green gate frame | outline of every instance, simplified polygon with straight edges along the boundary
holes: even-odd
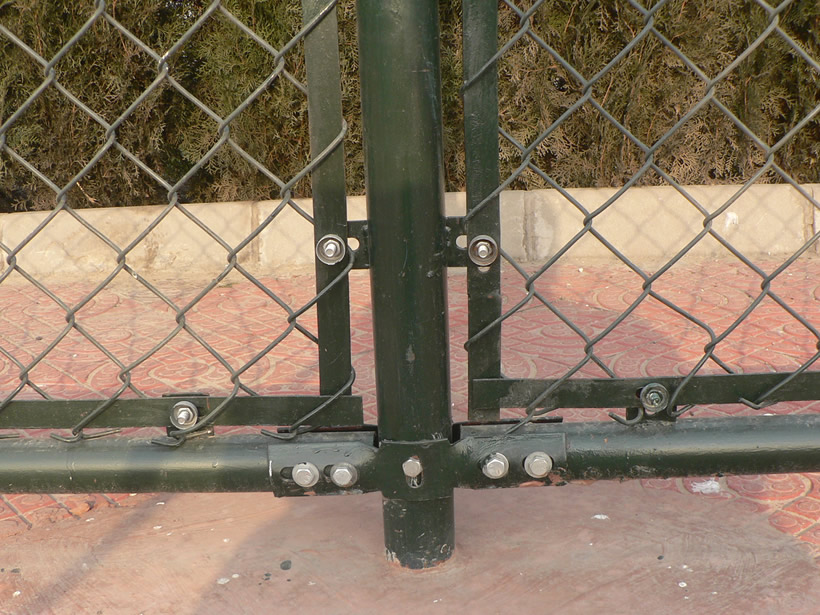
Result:
[[[428,568],[449,558],[454,548],[453,490],[555,483],[572,479],[811,471],[820,470],[820,414],[678,421],[670,414],[637,424],[602,422],[563,424],[555,420],[501,421],[498,408],[546,405],[545,386],[553,403],[574,407],[635,407],[636,392],[654,383],[674,392],[681,379],[645,379],[553,382],[503,379],[500,369],[500,335],[497,327],[470,347],[470,423],[453,424],[450,408],[447,308],[447,267],[468,267],[471,337],[500,318],[500,261],[481,272],[455,243],[457,235],[486,235],[499,242],[496,70],[489,70],[497,50],[497,3],[477,0],[464,1],[465,81],[472,85],[464,91],[469,212],[465,218],[445,218],[444,202],[438,3],[434,0],[358,0],[362,99],[366,156],[368,220],[346,221],[342,150],[337,136],[342,127],[334,1],[305,0],[305,23],[313,26],[306,40],[312,151],[325,162],[312,174],[316,199],[316,242],[328,235],[359,237],[362,245],[339,264],[317,264],[321,397],[254,397],[233,399],[230,417],[217,413],[204,426],[171,435],[196,436],[216,424],[295,424],[294,431],[275,440],[262,435],[189,438],[180,446],[160,446],[147,439],[11,440],[0,442],[0,490],[8,492],[133,491],[271,491],[278,496],[323,495],[380,491],[384,498],[385,543],[389,559],[409,568]],[[98,402],[11,401],[0,415],[0,428],[167,425],[172,405],[187,400],[210,416],[225,399],[180,394],[171,399],[115,400],[99,412]],[[347,284],[331,283],[353,266],[370,268],[377,377],[378,427],[363,426],[361,398],[350,395],[349,297]],[[801,373],[784,382],[778,374],[701,377],[682,394],[681,403],[727,403],[772,392],[768,400],[807,400],[819,397],[820,373]],[[532,455],[538,455],[542,468],[532,472]],[[299,426],[312,425],[311,433],[299,432]]]

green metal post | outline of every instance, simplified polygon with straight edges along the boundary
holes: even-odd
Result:
[[[339,60],[337,19],[335,10],[328,13],[305,38],[305,58],[307,78],[311,149],[312,158],[317,158],[338,136],[343,128]],[[343,280],[318,301],[317,312],[319,343],[320,392],[324,395],[332,395],[341,389],[349,379],[351,371],[349,287],[347,280]],[[311,174],[313,193],[315,243],[327,235],[335,235],[345,241],[347,234],[347,219],[343,145],[339,145]],[[333,265],[325,264],[316,259],[316,287],[318,292],[325,288],[343,270],[346,260]],[[303,0],[303,21],[308,24],[327,7],[327,0]]]
[[[361,87],[366,165],[367,194],[379,432],[381,441],[408,443],[408,456],[412,456],[413,443],[448,441],[451,430],[447,320],[443,174],[438,5],[435,0],[358,0]],[[430,567],[450,557],[455,539],[452,490],[448,497],[424,501],[384,500],[385,539],[388,558],[410,568]],[[444,480],[445,467],[422,468],[421,481]],[[402,466],[390,469],[401,474]]]
[[[498,3],[484,0],[465,0],[463,4],[463,53],[464,89],[466,180],[468,219],[466,225],[468,241],[478,235],[490,236],[500,246],[499,198],[486,199],[499,185],[498,98],[496,65],[486,66],[498,49]],[[469,337],[475,335],[501,316],[501,261],[499,257],[492,265],[481,269],[472,262],[468,263],[468,279]],[[496,420],[501,416],[498,406],[484,407],[477,404],[472,385],[474,380],[484,378],[501,378],[501,327],[496,327],[470,344],[468,349],[469,419],[477,421]]]

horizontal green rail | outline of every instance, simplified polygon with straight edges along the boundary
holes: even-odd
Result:
[[[0,441],[0,492],[46,492],[51,493],[92,492],[178,492],[269,491],[267,447],[271,439],[263,436],[232,436],[193,439],[176,448],[159,446],[146,439],[120,438],[89,440],[67,444],[44,438],[28,438]]]
[[[419,501],[434,498],[456,487],[465,488],[512,487],[527,483],[553,484],[567,480],[681,476],[723,473],[772,473],[814,471],[820,466],[820,414],[749,417],[726,419],[691,419],[626,426],[614,422],[574,423],[531,423],[509,434],[509,424],[456,425],[456,441],[402,442],[379,441],[376,431],[326,432],[304,434],[295,440],[278,440],[262,436],[224,436],[196,438],[177,448],[161,447],[144,439],[114,438],[65,443],[39,437],[0,441],[0,492],[38,492],[271,491],[282,496],[380,491],[388,497]],[[553,473],[536,480],[524,473],[523,459],[534,451],[543,451],[554,460]],[[310,462],[323,472],[318,484],[305,491],[293,481],[291,471],[296,464]],[[340,462],[353,464],[359,475],[355,484],[345,490],[329,480],[329,467]],[[510,460],[509,474],[493,481],[482,473],[482,462],[493,453],[502,453]],[[422,478],[414,484],[402,472],[402,460],[416,456],[423,468]]]
[[[788,375],[780,373],[728,374],[698,376],[691,379],[675,398],[675,404],[717,404],[738,403],[743,399],[756,403],[764,398],[768,402],[816,400],[820,389],[820,372],[807,372],[790,377],[788,382],[780,386]],[[553,392],[538,403],[536,407],[561,408],[624,408],[638,406],[640,390],[647,385],[653,383],[662,384],[672,395],[684,381],[684,377],[658,377],[653,378],[599,379],[569,379],[559,384]],[[521,379],[477,379],[470,383],[473,404],[479,408],[503,407],[508,408],[527,407],[557,381],[553,380]]]
[[[329,400],[332,396],[294,396],[238,397],[232,400],[223,413],[216,417],[213,425],[290,425]],[[200,415],[205,415],[224,402],[226,398],[191,395],[144,399],[123,399],[115,401],[87,427],[124,428],[133,427],[170,426],[170,414],[175,403],[186,400],[195,404],[200,410]],[[101,400],[33,400],[29,401],[11,401],[0,413],[0,429],[70,429],[103,404]],[[310,424],[327,426],[361,425],[363,421],[363,408],[361,396],[341,396],[319,412]]]

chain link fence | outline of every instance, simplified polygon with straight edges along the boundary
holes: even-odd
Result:
[[[535,265],[523,263],[500,242],[500,262],[468,273],[471,287],[470,380],[501,379],[502,331],[526,335],[535,328],[574,347],[562,355],[538,357],[536,370],[522,368],[518,355],[505,354],[504,374],[514,378],[546,381],[536,393],[506,394],[503,406],[522,401],[527,419],[558,409],[558,394],[574,379],[676,378],[665,402],[671,419],[695,407],[688,400],[693,379],[708,374],[782,373],[753,394],[738,393],[732,401],[757,411],[779,400],[817,365],[818,339],[816,308],[797,281],[813,274],[817,241],[813,223],[801,246],[783,259],[751,257],[727,230],[740,203],[760,183],[778,183],[807,205],[812,219],[819,205],[812,187],[793,178],[785,158],[802,155],[793,144],[818,132],[818,100],[785,100],[784,116],[794,116],[786,129],[757,131],[754,104],[739,113],[724,102],[745,65],[765,66],[768,58],[786,56],[808,67],[813,80],[796,91],[816,91],[820,68],[815,52],[790,33],[785,17],[801,2],[745,2],[743,10],[756,12],[759,28],[737,54],[718,65],[707,61],[686,32],[676,32],[687,3],[660,1],[649,7],[635,1],[595,11],[571,11],[565,24],[551,23],[551,4],[546,0],[481,7],[494,23],[520,24],[511,39],[483,43],[466,28],[464,98],[468,110],[478,90],[494,89],[498,76],[516,81],[522,63],[543,74],[564,99],[548,103],[529,126],[491,109],[494,141],[468,131],[467,142],[502,169],[501,181],[484,186],[468,153],[469,212],[460,223],[474,236],[485,233],[501,241],[497,210],[501,192],[524,184],[547,185],[560,195],[560,207],[572,211],[572,236]],[[249,264],[249,248],[291,213],[314,226],[314,215],[295,200],[295,190],[340,152],[347,125],[334,116],[338,129],[314,144],[312,159],[306,143],[292,158],[311,161],[287,176],[265,161],[237,123],[271,88],[283,86],[293,98],[307,97],[305,40],[320,27],[335,40],[335,3],[307,3],[305,25],[278,49],[220,2],[181,8],[184,28],[167,49],[155,49],[117,19],[114,6],[98,1],[82,25],[48,58],[0,23],[4,44],[23,54],[42,75],[40,82],[0,125],[0,153],[5,171],[25,176],[53,194],[54,208],[21,238],[0,243],[7,264],[0,281],[19,313],[0,350],[7,365],[0,415],[16,416],[15,403],[36,398],[52,401],[77,395],[49,380],[48,369],[71,372],[77,344],[108,364],[109,386],[95,389],[104,399],[82,409],[68,439],[86,437],[85,427],[103,425],[107,416],[124,423],[122,401],[179,393],[148,377],[151,367],[176,354],[219,366],[223,396],[192,426],[174,431],[179,438],[214,423],[239,398],[271,394],[267,365],[286,356],[311,356],[303,364],[316,368],[320,343],[315,306],[332,293],[324,320],[338,321],[328,343],[345,368],[321,375],[321,402],[299,416],[298,427],[347,394],[355,377],[349,359],[347,277],[357,254],[340,246],[346,257],[340,265],[318,263],[317,295],[289,296]],[[215,24],[233,30],[242,43],[263,51],[273,69],[235,106],[216,109],[194,94],[178,75],[187,50],[199,33]],[[101,32],[119,41],[124,52],[144,55],[154,68],[151,82],[113,118],[99,112],[63,82],[65,61],[80,44]],[[144,117],[162,90],[213,120],[214,130],[200,156],[178,177],[168,177],[133,152],[129,136],[134,117]],[[114,155],[167,197],[167,203],[140,232],[124,241],[99,227],[71,203],[95,198],[82,189],[101,161]],[[247,235],[229,238],[186,201],[186,188],[200,173],[218,173],[227,156],[248,165],[279,199]],[[30,109],[47,98],[71,107],[100,136],[89,156],[78,155],[76,174],[65,178],[17,150]],[[109,249],[111,268],[97,279],[67,289],[28,271],[19,259],[54,225],[67,217]],[[153,241],[153,232],[170,220],[195,227],[225,259],[209,284],[195,288],[178,280],[173,285],[134,267],[128,259]],[[198,312],[224,285],[250,283],[255,297],[281,316],[282,327],[265,330],[265,344],[246,344],[241,353],[227,353],[197,321]],[[687,127],[729,122],[748,147],[742,179],[719,204],[705,199],[697,188],[684,184],[688,156],[713,157],[715,170],[723,164],[719,146],[691,154]],[[612,218],[634,216],[625,204],[632,188],[649,185],[673,190],[675,214],[697,230],[670,236],[663,228],[634,225],[634,235],[648,235],[661,246],[652,260],[641,257],[623,237],[610,234]],[[605,198],[583,196],[551,175],[552,162],[559,156],[577,156],[579,163],[598,160],[602,141],[615,135],[622,141],[623,159],[639,163]],[[649,80],[636,89],[636,105],[653,107],[657,120],[650,129],[633,129],[629,109],[614,108],[608,97],[614,83],[628,79],[636,65],[650,57],[657,59],[689,90],[690,107],[667,108]],[[92,320],[93,307],[107,300],[107,291],[126,282],[156,304],[155,322],[139,322],[139,328],[165,331],[125,350]],[[596,19],[623,22],[632,35],[617,54],[579,69],[573,64],[579,50],[556,48],[550,34],[561,25],[565,33],[577,20]],[[705,244],[726,257],[718,265],[744,299],[741,306],[709,314],[681,293]],[[606,315],[581,308],[591,289],[583,287],[584,246],[594,243],[611,257],[600,276],[621,291],[625,306]],[[743,340],[763,329],[782,332],[770,345],[789,345],[791,364],[744,352]],[[343,199],[317,228],[316,240],[333,233],[346,238],[347,224]],[[473,390],[472,410],[499,405],[497,389],[482,394],[480,382]],[[579,270],[575,287],[554,293],[555,272]],[[672,354],[656,368],[637,367],[639,356],[659,349]],[[506,303],[478,304],[482,291],[502,286]],[[628,415],[627,422],[644,420],[647,409],[638,401]],[[328,186],[345,186],[339,167],[325,176]],[[719,292],[727,282],[717,276],[699,292]],[[31,301],[41,310],[40,326],[27,316]],[[577,125],[589,127],[587,141],[574,142]],[[604,393],[593,393],[585,402],[603,408]],[[624,345],[632,341],[635,357],[624,357]],[[681,351],[699,344],[697,357]],[[311,120],[324,119],[317,106]],[[465,13],[479,10],[465,2]],[[710,277],[700,264],[700,279]]]
[[[168,48],[157,48],[136,33],[116,17],[116,3],[96,2],[84,23],[53,55],[45,56],[0,22],[2,45],[24,55],[41,74],[39,85],[0,122],[0,153],[4,173],[15,173],[53,192],[53,208],[19,240],[0,242],[4,258],[0,289],[6,309],[0,344],[3,365],[0,425],[5,428],[71,428],[51,435],[66,442],[111,434],[120,427],[167,426],[169,434],[155,441],[175,446],[195,432],[212,430],[214,425],[292,425],[287,437],[322,424],[361,423],[361,401],[348,397],[355,375],[350,365],[347,277],[356,255],[347,248],[342,144],[346,133],[339,100],[336,1],[304,2],[304,25],[282,46],[276,47],[222,3],[165,6],[180,12],[184,30]],[[263,52],[269,71],[235,107],[217,110],[183,84],[186,50],[206,28],[232,28],[237,45]],[[90,37],[119,46],[124,56],[138,54],[154,65],[150,83],[112,119],[85,103],[87,93],[66,86],[67,58]],[[134,235],[122,240],[91,222],[94,218],[70,203],[95,198],[82,188],[102,160],[113,158],[167,198],[167,205],[150,209],[150,222]],[[162,94],[212,119],[214,133],[200,137],[209,144],[179,177],[170,177],[130,147],[136,124],[149,115]],[[274,202],[249,233],[238,236],[228,220],[214,221],[188,202],[185,189],[199,174],[208,173],[218,178],[226,160],[247,165],[258,183],[267,185]],[[280,286],[275,277],[255,272],[249,248],[280,224],[286,213],[314,226],[317,238],[328,235],[333,254],[317,264],[317,274],[295,292]],[[254,141],[253,129],[239,119],[274,89],[285,90],[292,101],[307,96],[306,74],[320,76],[312,89],[322,101],[311,107],[311,139],[278,168],[263,160],[264,148]],[[69,222],[107,247],[109,269],[66,284],[59,276],[37,276],[27,271],[24,257],[36,258],[37,242],[55,226]],[[65,151],[76,151],[78,170],[70,177],[56,177],[39,154],[35,163],[14,146],[29,129],[27,112],[45,100],[68,106],[89,130],[79,135],[61,135]],[[132,264],[139,251],[158,250],[156,230],[197,233],[208,251],[220,254],[223,262],[204,287],[185,272],[150,272]],[[265,395],[292,391],[272,385],[274,366],[289,357],[300,367],[299,391],[318,385],[315,397],[281,396],[278,404]],[[215,303],[231,301],[220,290],[238,284],[244,292],[227,310],[236,322],[211,323],[206,313]],[[297,187],[313,178],[314,211],[295,199]],[[175,410],[176,420],[168,426],[169,400],[156,399],[162,394],[184,397]],[[193,387],[210,386],[210,398],[201,389],[179,391],[186,381]],[[91,396],[81,382],[96,377]],[[307,117],[291,130],[307,132]],[[307,161],[295,173],[287,170],[298,160]],[[165,381],[154,372],[163,365],[169,376]],[[265,322],[248,313],[251,307],[264,314]],[[208,371],[208,377],[196,378],[198,366]],[[97,143],[88,157],[88,142]],[[106,320],[98,316],[111,308]]]
[[[735,10],[750,12],[760,25],[733,57],[706,59],[701,41],[693,39],[680,15],[697,18],[699,2],[630,2],[573,7],[566,22],[557,23],[549,2],[500,2],[497,8],[465,2],[465,28],[477,41],[465,48],[465,97],[468,159],[484,159],[485,167],[500,150],[500,182],[489,182],[484,174],[468,175],[468,212],[464,222],[471,238],[484,234],[499,242],[500,262],[470,273],[471,297],[470,356],[472,417],[497,407],[523,407],[521,424],[561,408],[627,408],[627,414],[609,413],[618,422],[634,424],[659,415],[670,421],[702,404],[740,404],[734,409],[763,410],[779,401],[816,399],[820,315],[811,279],[816,279],[818,235],[813,221],[820,206],[814,186],[798,182],[788,170],[790,156],[810,161],[820,128],[820,60],[817,49],[798,42],[787,26],[789,11],[811,11],[810,3],[787,0],[774,6],[763,1],[731,3]],[[551,187],[553,208],[530,206],[545,219],[544,233],[561,237],[535,265],[521,265],[502,240],[498,224],[499,200],[505,190],[529,183]],[[761,101],[749,101],[739,112],[724,101],[732,91],[749,86],[748,79],[739,83],[738,73],[753,74],[781,56],[808,69],[802,100],[782,100],[784,125],[779,131],[756,131]],[[561,104],[543,102],[540,114],[523,126],[481,99],[496,94],[496,78],[523,81],[523,71],[538,72],[563,94]],[[624,160],[634,161],[638,169],[609,191],[577,191],[551,175],[555,159],[569,155],[594,169],[605,157],[603,143],[617,139]],[[770,235],[775,218],[757,215],[757,224],[744,227],[745,239],[732,231],[740,216],[756,215],[742,205],[763,183],[780,185],[768,205],[782,219],[808,220],[800,245],[781,257],[763,242],[752,251],[747,240]],[[728,143],[710,143],[708,127],[729,122],[748,153],[741,183],[710,192],[687,184],[687,157],[717,170],[700,183],[718,183]],[[552,44],[582,19],[600,19],[602,24],[626,23],[631,34],[617,54],[577,68],[583,41],[561,48]],[[688,93],[689,106],[669,105],[653,76],[634,71],[649,62],[675,74]],[[532,362],[504,353],[506,336],[518,340],[529,334]],[[513,37],[495,42],[490,20],[520,24]],[[614,106],[609,97],[613,84],[632,89],[626,108]],[[699,148],[689,128],[701,125],[708,148]],[[499,284],[504,298],[487,299],[487,289]],[[653,244],[652,259],[634,247],[641,242]],[[644,192],[635,197],[636,187],[650,185],[666,192]],[[584,260],[592,252],[603,256],[605,265]],[[653,123],[647,128],[634,118],[649,113]],[[628,232],[617,228],[616,219],[630,221]],[[560,210],[568,221],[563,223],[550,217]],[[667,217],[651,223],[659,207]]]
[[[31,32],[16,32],[0,18],[0,51],[36,71],[3,104],[12,111],[0,118],[0,173],[16,175],[50,207],[0,225],[0,438],[28,437],[0,446],[0,479],[4,492],[271,491],[279,497],[381,492],[387,559],[415,569],[446,561],[454,549],[454,489],[560,485],[575,479],[808,471],[817,469],[819,416],[809,405],[790,416],[680,420],[715,405],[778,413],[775,403],[818,402],[820,343],[815,216],[820,204],[805,174],[817,152],[820,51],[790,30],[789,12],[807,1],[726,3],[755,13],[750,33],[734,55],[705,64],[696,37],[675,31],[707,3],[677,0],[582,3],[463,0],[466,216],[445,216],[440,7],[435,1],[357,0],[356,5],[368,219],[348,220],[343,144],[349,132],[342,116],[337,0],[303,0],[301,25],[279,37],[248,8],[280,4],[165,0],[151,6],[172,14],[171,29],[159,37],[127,11],[144,3],[65,5],[65,25],[46,45]],[[776,129],[762,131],[754,116],[760,100],[737,107],[738,78],[765,66],[773,47],[801,67],[800,100],[784,98]],[[82,44],[89,54],[97,44],[140,61],[127,97],[107,90],[99,108],[74,87],[71,58]],[[362,398],[354,395],[349,278],[353,268],[369,268],[372,291],[353,289],[370,304],[361,354],[372,353],[376,383],[358,383],[376,402],[377,426],[365,425]],[[466,267],[468,422],[453,421],[449,324],[460,327],[462,293],[447,293],[448,268]],[[119,229],[97,205],[116,167],[141,199],[159,193],[166,203],[138,210],[136,230]],[[248,213],[229,203],[193,204],[202,173],[214,187],[240,176],[273,198]],[[623,37],[613,54],[578,56],[579,45],[558,45],[575,20],[597,20]],[[254,257],[294,240],[309,244],[315,272],[286,282]],[[91,239],[104,248],[109,260],[74,280],[57,265],[60,249]],[[517,81],[520,69],[555,88],[561,96],[499,101],[499,78]],[[594,176],[605,158],[619,168],[597,176],[621,185],[579,190],[553,163],[568,157]],[[634,76],[646,59],[659,60],[690,95],[670,106],[647,73]],[[729,176],[743,182],[710,191],[692,184],[687,155],[714,161],[713,184]],[[30,112],[53,105],[71,110],[64,132],[32,125]],[[714,122],[729,122],[743,153],[725,157],[709,137]],[[767,247],[796,213],[803,217],[798,240]],[[161,121],[176,125],[135,145],[141,124],[157,126],[156,105],[164,101]],[[547,413],[580,408],[615,420],[574,422]],[[263,144],[270,132],[292,144],[292,156],[270,157]],[[251,88],[235,87],[234,70],[250,62],[261,72]],[[522,123],[503,111],[516,103],[541,106]],[[612,87],[636,80],[626,107],[609,97]],[[212,130],[192,129],[179,119],[207,116]],[[511,239],[509,219],[524,218],[523,238]],[[604,143],[620,143],[620,160],[601,156]],[[227,96],[216,96],[198,74],[217,80]],[[58,225],[75,229],[58,242],[50,235]],[[237,43],[219,61],[220,39]],[[180,141],[171,150],[161,148],[165,133]],[[750,196],[759,217],[746,222]],[[75,165],[50,166],[50,154]],[[301,199],[310,181],[312,209]],[[807,164],[789,167],[794,156],[807,156]],[[550,187],[524,194],[511,188]],[[232,35],[207,39],[213,29]],[[101,61],[100,76],[115,69]],[[179,239],[196,233],[196,245]]]

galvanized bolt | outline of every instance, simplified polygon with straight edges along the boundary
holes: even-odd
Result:
[[[662,410],[668,406],[670,399],[669,391],[663,385],[656,383],[652,383],[647,385],[641,390],[640,395],[641,402],[645,410],[652,412],[656,412]]]
[[[346,462],[342,462],[335,465],[331,468],[330,477],[333,483],[339,487],[346,488],[353,486],[357,481],[358,475],[356,468],[352,465]]]
[[[329,259],[333,259],[337,255],[339,251],[339,246],[334,242],[327,242],[323,248],[323,252],[325,256]]]
[[[485,235],[480,235],[473,238],[468,247],[468,254],[472,262],[479,266],[489,266],[497,259],[499,251],[496,242],[492,237]]]
[[[553,465],[553,461],[551,457],[544,452],[538,451],[529,454],[524,461],[524,468],[526,473],[533,478],[543,478],[547,476],[552,469]]]
[[[300,486],[307,489],[316,485],[319,479],[320,475],[318,468],[312,463],[308,462],[305,462],[294,465],[292,472],[293,480]]]
[[[483,241],[478,243],[475,249],[477,254],[481,259],[485,259],[491,254],[492,250],[491,246],[487,242]]]
[[[495,479],[500,479],[507,475],[509,468],[509,462],[506,456],[500,453],[493,453],[484,460],[482,467],[482,471],[488,478]]]
[[[185,429],[194,425],[198,419],[198,411],[195,405],[188,401],[180,401],[173,406],[170,418],[172,425],[179,429]]]
[[[329,265],[333,265],[339,262],[343,259],[345,252],[345,242],[337,235],[330,234],[324,236],[317,242],[316,249],[316,257],[323,263]]]
[[[422,474],[422,465],[420,461],[417,457],[410,457],[402,463],[402,469],[406,477],[411,478],[415,478]]]

